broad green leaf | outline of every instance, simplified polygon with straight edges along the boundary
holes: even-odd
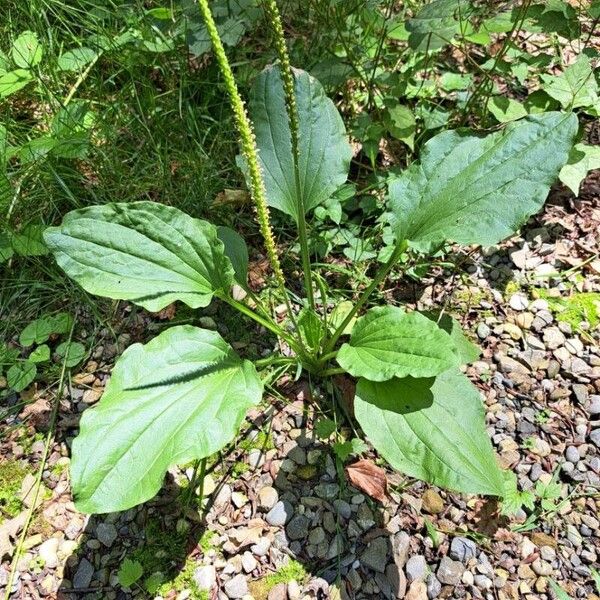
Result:
[[[126,559],[122,562],[118,571],[117,576],[119,583],[122,587],[129,588],[141,578],[144,572],[143,567],[138,561],[134,561],[130,559]]]
[[[11,366],[7,372],[7,386],[17,392],[21,392],[33,382],[37,373],[37,366],[32,362],[27,360],[17,362]]]
[[[54,329],[52,319],[49,317],[42,317],[31,322],[24,328],[19,337],[19,342],[23,347],[28,347],[34,344],[40,344],[46,341],[54,333]]]
[[[6,55],[1,49],[0,52],[0,75],[5,74],[10,68],[10,61]]]
[[[600,147],[581,143],[574,146],[570,153],[568,162],[561,170],[559,174],[560,181],[570,188],[575,196],[578,196],[581,182],[584,180],[588,172],[595,169],[600,169]]]
[[[238,44],[246,29],[256,21],[261,15],[260,3],[256,0],[212,0],[211,5],[211,10],[215,19],[217,29],[223,44],[230,46]],[[210,39],[204,23],[199,13],[196,0],[183,0],[182,5],[186,19],[186,38],[191,54],[199,56],[209,51],[211,47]]]
[[[353,328],[350,340],[341,347],[337,356],[338,363],[353,376],[366,378],[372,381],[384,381],[396,377],[411,375],[415,377],[428,377],[436,375],[456,365],[457,361],[451,337],[427,317],[417,312],[407,312],[397,307],[387,306],[373,308],[357,321]]]
[[[94,114],[89,107],[89,102],[75,100],[58,111],[52,121],[51,128],[51,135],[56,142],[50,150],[52,155],[64,158],[84,158],[89,148],[91,126],[94,124]]]
[[[98,404],[83,413],[79,434],[73,442],[72,475],[75,503],[79,510],[92,513],[121,511],[148,500],[158,492],[167,469],[172,465],[188,463],[211,455],[233,439],[248,409],[259,402],[262,394],[262,384],[252,363],[241,359],[218,333],[189,326],[177,326],[165,331],[145,345],[135,344],[129,347],[118,361],[103,395]]]
[[[434,378],[424,379],[407,378],[378,382],[359,379],[354,404],[356,417],[364,432],[378,452],[395,468],[409,475],[449,489],[470,493],[502,496],[504,491],[503,475],[497,464],[492,446],[485,429],[483,404],[478,391],[461,372],[449,370]]]
[[[472,83],[474,77],[469,74],[463,74],[451,72],[444,72],[441,77],[440,80],[441,87],[446,91],[467,90]]]
[[[483,22],[483,29],[490,33],[506,33],[513,29],[515,20],[514,17],[516,16],[514,12],[509,10],[497,14],[488,19]]]
[[[59,57],[57,62],[59,70],[64,71],[78,71],[82,70],[97,57],[97,52],[91,48],[85,47],[81,47],[65,52]]]
[[[42,60],[43,50],[36,34],[31,31],[25,31],[17,37],[12,46],[11,53],[14,63],[19,67],[25,69],[35,66]]]
[[[20,90],[33,80],[31,73],[27,70],[23,69],[17,69],[0,75],[0,98],[4,98]]]
[[[397,139],[404,142],[412,150],[414,150],[414,138],[416,130],[416,121],[412,110],[406,106],[393,103],[386,107],[386,113],[385,117],[386,127],[391,134]]]
[[[309,308],[305,308],[299,313],[298,322],[299,332],[304,342],[309,348],[314,350],[318,349],[325,334],[326,333],[325,326],[320,316],[313,310]]]
[[[316,421],[315,426],[315,432],[317,436],[321,439],[328,439],[333,433],[336,429],[336,423],[332,419],[326,418],[321,418]]]
[[[440,313],[430,312],[423,313],[423,315],[436,323],[442,329],[450,335],[454,347],[454,351],[458,359],[460,364],[468,364],[477,360],[481,353],[480,348],[466,337],[459,322],[448,314],[444,314],[440,317]]]
[[[539,89],[528,95],[523,104],[528,114],[538,114],[559,109],[560,107],[559,103],[551,97],[542,89]]]
[[[174,208],[151,202],[142,201],[94,206],[70,212],[65,217],[61,226],[47,229],[44,238],[60,266],[88,292],[109,298],[129,300],[151,311],[158,311],[179,299],[192,308],[207,306],[215,293],[228,293],[233,281],[233,269],[214,226],[204,221],[193,218]]]
[[[461,21],[465,22],[470,9],[470,2],[466,0],[434,0],[427,4],[411,19],[406,24],[406,28],[410,33],[408,41],[411,48],[424,52],[437,50],[450,43],[456,34],[461,31]]]
[[[353,309],[354,305],[352,301],[347,300],[337,303],[332,310],[328,321],[328,325],[333,333],[343,322],[347,316]],[[344,330],[342,334],[347,335],[351,333],[353,327],[356,322],[357,318],[353,317]]]
[[[67,313],[62,312],[55,315],[46,315],[31,322],[24,328],[19,337],[19,342],[23,347],[28,347],[34,344],[41,344],[48,340],[52,334],[67,334],[70,330],[73,323],[72,317]]]
[[[279,66],[268,66],[257,78],[252,88],[249,101],[249,110],[254,123],[257,143],[269,204],[291,216],[297,221],[302,199],[305,213],[322,204],[346,181],[352,153],[341,117],[332,101],[327,97],[320,83],[305,71],[294,69],[295,89],[299,120],[299,189],[296,185],[290,132]]]
[[[590,59],[586,55],[581,54],[573,65],[567,67],[563,73],[558,76],[546,75],[541,75],[545,83],[543,87],[544,91],[559,102],[563,108],[592,107],[599,102],[598,91],[598,86],[592,71]]]
[[[18,254],[25,257],[32,256],[42,256],[48,254],[49,250],[43,240],[43,234],[46,228],[44,225],[30,224],[25,226],[18,232],[12,234],[12,246],[14,251]]]
[[[570,40],[575,39],[581,35],[581,29],[578,17],[578,12],[564,0],[544,0],[542,2],[535,4],[529,6],[526,12],[526,18],[523,24],[523,30],[531,32],[541,32],[545,34],[554,32]],[[516,8],[512,11],[519,14],[519,10]]]
[[[229,258],[233,267],[237,283],[246,288],[248,284],[248,265],[249,259],[247,246],[243,238],[235,231],[229,227],[221,226],[217,226],[217,232],[218,238],[223,242],[225,255]]]
[[[488,109],[498,122],[505,123],[519,119],[524,117],[528,114],[523,104],[513,99],[501,96],[495,96],[489,99],[487,106]]]
[[[88,353],[82,343],[76,342],[62,342],[56,349],[56,353],[67,368],[73,367],[82,361]]]
[[[59,141],[49,135],[45,135],[32,139],[17,149],[17,155],[22,163],[29,163],[41,160],[49,154],[54,149],[58,142]]]
[[[10,239],[10,238],[6,233],[0,232],[0,264],[1,264],[7,261],[12,257],[14,253]]]
[[[541,208],[551,186],[568,157],[578,128],[576,115],[555,112],[532,116],[510,124],[502,131],[482,137],[458,131],[446,131],[434,137],[425,144],[420,163],[415,163],[389,185],[389,194],[394,226],[398,239],[406,239],[418,248],[424,250],[448,240],[465,244],[492,245],[511,235],[530,216]]]
[[[43,344],[34,349],[29,355],[28,360],[35,363],[45,362],[49,360],[51,355],[49,345]]]

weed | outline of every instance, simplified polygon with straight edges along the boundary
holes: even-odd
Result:
[[[12,459],[3,459],[0,465],[0,522],[5,519],[12,518],[19,514],[23,507],[22,501],[19,498],[22,482],[28,471],[20,461]]]
[[[268,575],[258,580],[253,581],[249,583],[249,591],[256,600],[266,600],[271,589],[281,583],[288,583],[293,580],[302,585],[307,577],[307,572],[304,566],[294,559],[290,559],[287,563],[276,572]]]

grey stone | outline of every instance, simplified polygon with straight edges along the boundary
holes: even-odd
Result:
[[[491,330],[489,326],[483,322],[480,322],[477,328],[476,332],[479,338],[483,340],[484,339],[491,335]]]
[[[374,539],[362,554],[360,559],[362,564],[380,573],[384,573],[386,567],[388,548],[388,540],[383,537],[379,537]]]
[[[591,415],[595,416],[596,415],[600,415],[600,395],[592,395],[589,397],[590,403],[588,407],[588,411]]]
[[[308,538],[309,543],[315,545],[322,543],[325,539],[325,530],[321,527],[316,527],[310,531]]]
[[[428,598],[432,600],[438,598],[440,594],[442,589],[442,585],[435,575],[436,574],[431,573],[427,580],[427,594]]]
[[[465,569],[462,563],[451,559],[448,557],[443,557],[437,570],[437,577],[442,584],[447,585],[456,585],[460,582]]]
[[[272,588],[269,592],[268,596],[268,600],[287,600],[288,596],[287,591],[287,587],[286,583],[279,583]]]
[[[590,440],[596,447],[600,448],[600,428],[596,429],[595,429],[591,432],[589,436]]]
[[[565,335],[556,327],[549,327],[544,330],[543,335],[543,340],[547,348],[551,350],[555,350],[561,346],[565,343],[566,339]]]
[[[258,565],[258,562],[250,552],[246,551],[242,556],[241,562],[243,570],[247,573],[251,573]]]
[[[58,565],[58,549],[60,541],[58,538],[49,538],[40,545],[38,549],[39,556],[44,560],[44,566],[49,569],[55,569]]]
[[[406,562],[410,546],[410,536],[405,531],[400,531],[392,537],[392,553],[394,562],[401,571],[406,563]]]
[[[449,553],[450,558],[465,563],[476,556],[477,550],[476,544],[470,539],[462,537],[454,537],[452,540]]]
[[[406,576],[409,583],[416,581],[421,581],[425,579],[428,569],[427,563],[425,557],[421,555],[415,555],[408,559],[405,568]]]
[[[306,538],[308,535],[308,529],[310,521],[305,515],[295,515],[289,522],[286,528],[287,534],[290,540],[298,540]]]
[[[270,486],[264,486],[259,490],[258,495],[259,507],[264,510],[269,510],[273,508],[278,501],[278,493],[276,489]]]
[[[94,568],[92,564],[86,559],[82,558],[78,565],[77,569],[73,578],[73,589],[88,588],[90,585],[94,572]]]
[[[271,541],[266,537],[260,537],[257,543],[251,546],[251,550],[254,555],[260,557],[265,556],[268,552],[271,545]]]
[[[268,523],[273,526],[278,527],[284,526],[291,518],[293,514],[293,508],[290,503],[283,501],[278,501],[268,513],[265,518]]]
[[[225,594],[231,599],[239,599],[244,597],[248,592],[248,588],[246,578],[244,575],[240,574],[232,578],[232,579],[225,583],[224,588]]]
[[[474,575],[474,583],[477,588],[488,591],[492,588],[493,584],[492,580],[486,576],[481,574]]]
[[[406,593],[407,583],[406,577],[402,569],[400,569],[394,564],[389,564],[386,568],[386,577],[391,586],[396,598],[403,599]]]
[[[585,406],[587,404],[589,396],[587,385],[578,383],[575,383],[571,386],[576,399],[580,404]]]
[[[212,565],[204,565],[195,569],[193,573],[193,580],[200,591],[210,591],[216,585],[216,568]]]
[[[327,500],[331,500],[335,499],[338,495],[339,491],[339,485],[336,483],[322,483],[317,485],[314,489],[316,495],[321,498]]]
[[[515,293],[510,297],[509,302],[510,307],[517,311],[521,311],[526,310],[529,305],[529,301],[525,295],[521,293]]]
[[[335,507],[336,511],[342,518],[347,519],[351,518],[352,513],[352,509],[350,505],[346,501],[340,499],[336,499],[333,503],[334,508]]]
[[[118,536],[117,528],[111,523],[99,523],[96,528],[96,538],[104,545],[108,547],[112,546]]]
[[[580,455],[578,449],[574,446],[568,446],[565,453],[565,457],[569,462],[574,463],[578,463],[580,459]]]
[[[530,371],[527,366],[516,360],[505,355],[499,355],[495,357],[499,365],[499,368],[502,373],[518,373],[526,375],[529,374]]]

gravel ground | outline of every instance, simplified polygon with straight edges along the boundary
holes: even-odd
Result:
[[[286,398],[273,398],[269,408],[250,414],[243,437],[209,469],[204,485],[206,521],[198,497],[181,490],[188,487],[193,469],[172,469],[164,490],[152,502],[124,513],[91,517],[77,513],[71,501],[68,478],[68,445],[76,430],[79,414],[99,398],[118,348],[113,343],[97,347],[92,360],[75,376],[60,409],[57,433],[43,477],[44,494],[19,563],[12,598],[117,599],[131,598],[283,600],[341,598],[374,599],[480,598],[488,600],[552,598],[550,580],[556,581],[573,598],[598,599],[592,576],[600,550],[600,367],[599,330],[595,320],[600,314],[599,176],[589,176],[578,200],[558,189],[543,214],[530,222],[520,237],[483,253],[471,252],[457,256],[463,274],[439,271],[421,286],[406,285],[390,291],[390,295],[421,308],[445,306],[482,345],[482,357],[466,370],[481,391],[487,408],[488,429],[502,464],[517,475],[521,488],[532,492],[533,507],[510,517],[500,516],[494,500],[453,494],[422,484],[386,469],[389,493],[382,503],[346,482],[328,442],[317,438],[313,426],[318,417],[307,401],[307,388],[288,382],[281,387]],[[1,445],[2,461],[15,460],[27,470],[19,493],[26,508],[44,443],[40,437],[31,445],[31,436],[47,424],[51,397],[41,394],[19,419],[28,418],[29,434],[15,433]],[[14,539],[22,525],[22,515],[0,524],[0,587],[6,586]],[[117,573],[125,558],[140,563],[145,573],[130,589],[121,587]],[[140,333],[135,329],[120,336],[119,343],[125,346]]]

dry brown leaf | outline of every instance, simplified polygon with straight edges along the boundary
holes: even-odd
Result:
[[[171,320],[174,318],[176,311],[176,303],[172,303],[156,313],[157,318],[161,320]]]
[[[250,202],[250,197],[249,193],[245,190],[233,189],[225,189],[218,194],[215,199],[215,204],[226,205],[230,205],[237,206],[247,204]]]
[[[387,479],[385,471],[380,467],[374,464],[371,460],[364,459],[356,462],[346,468],[346,472],[349,479],[353,485],[364,492],[371,497],[383,503],[387,495]]]
[[[47,399],[39,397],[33,402],[31,402],[24,407],[19,416],[23,420],[28,420],[31,425],[37,429],[45,429],[48,427],[51,413],[51,407]]]

